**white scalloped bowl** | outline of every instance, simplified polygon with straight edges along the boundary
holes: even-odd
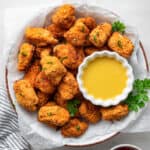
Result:
[[[99,105],[105,107],[106,107],[119,104],[119,103],[127,98],[128,94],[132,91],[133,87],[133,83],[134,79],[133,72],[132,68],[126,59],[122,57],[118,54],[116,52],[112,52],[105,50],[100,52],[95,52],[91,55],[85,58],[81,65],[79,66],[78,70],[77,79],[79,86],[79,88],[83,95],[85,99],[89,100],[90,101],[95,105]],[[83,85],[82,77],[83,73],[85,67],[89,67],[87,66],[89,62],[94,60],[95,59],[99,57],[105,57],[103,56],[113,58],[122,63],[122,65],[126,68],[127,72],[127,77],[126,86],[122,92],[122,93],[111,99],[104,100],[102,99],[98,99],[94,98],[94,96],[89,94]]]

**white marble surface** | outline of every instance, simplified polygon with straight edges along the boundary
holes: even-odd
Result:
[[[150,45],[149,38],[150,32],[150,28],[149,30],[150,24],[150,10],[149,5],[150,7],[150,1],[148,0],[120,0],[92,0],[92,3],[96,3],[96,4],[101,6],[112,10],[118,14],[123,18],[129,22],[129,23],[137,28],[140,36],[140,38],[143,43],[144,47],[145,47],[148,58],[150,57],[150,51],[149,53]],[[102,144],[98,144],[94,146],[83,148],[76,148],[78,149],[86,149],[90,150],[94,149],[98,150],[99,149],[104,150],[108,150],[113,146],[117,144],[126,143],[134,144],[139,146],[140,147],[144,150],[149,150],[150,145],[149,140],[150,142],[150,133],[143,133],[129,134],[125,133],[117,136],[111,140],[108,141]],[[38,4],[42,4],[40,5],[51,3],[54,1],[52,0],[21,0],[23,1],[17,0],[0,0],[0,19],[1,17],[0,26],[0,49],[2,49],[3,41],[4,37],[3,32],[3,10],[6,8],[11,7],[34,6]],[[66,150],[71,149],[69,148],[62,148],[60,149]],[[75,148],[71,148],[73,149],[75,149]]]

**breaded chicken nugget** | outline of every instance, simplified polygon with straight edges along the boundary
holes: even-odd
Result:
[[[96,26],[96,20],[92,17],[89,16],[89,17],[80,18],[76,21],[84,23],[88,28],[90,30],[94,29]]]
[[[119,120],[128,115],[129,111],[128,109],[128,105],[124,104],[119,104],[119,105],[106,108],[100,108],[100,110],[102,117],[103,120],[110,120],[111,121],[115,120]]]
[[[66,73],[67,71],[63,64],[61,63],[57,57],[53,56],[46,56],[42,57],[42,58],[40,62],[42,66],[42,69],[47,77],[48,77],[49,81],[54,85],[58,85],[61,80]]]
[[[46,106],[53,106],[58,105],[53,101],[49,101],[49,102],[44,105]]]
[[[44,48],[38,47],[35,49],[35,54],[37,58],[40,58],[44,56],[50,55],[50,54],[52,50],[51,48],[47,47],[42,47]]]
[[[54,92],[55,88],[51,82],[49,80],[43,71],[41,71],[37,76],[35,80],[34,86],[38,89],[44,93],[48,94],[52,94]]]
[[[35,49],[34,46],[28,43],[23,43],[20,48],[18,56],[18,70],[20,71],[24,71],[29,65],[32,59],[33,54]]]
[[[110,49],[118,53],[122,56],[128,58],[130,55],[131,57],[132,52],[134,48],[134,46],[130,39],[127,39],[129,38],[123,35],[118,32],[114,32],[110,38],[108,42],[108,47],[109,45]]]
[[[69,121],[70,116],[68,111],[65,109],[59,106],[55,105],[53,106],[45,106],[41,107],[38,113],[38,120],[41,122],[47,123],[51,125],[60,126],[62,126]]]
[[[75,46],[85,46],[89,43],[88,40],[89,30],[85,24],[81,22],[76,22],[74,26],[69,29],[64,35],[64,36],[68,42],[69,43],[70,43]]]
[[[57,90],[56,95],[58,92],[59,96],[58,97],[62,100],[67,100],[65,101],[70,100],[79,92],[78,85],[78,84],[74,76],[70,72],[66,72],[68,73],[66,74],[57,88]],[[55,100],[57,101],[56,98]]]
[[[63,126],[61,130],[61,134],[65,137],[77,137],[82,135],[83,134],[84,134],[88,127],[88,124],[86,122],[82,121],[78,120],[80,119],[73,118],[75,119],[71,119],[67,124]]]
[[[52,16],[52,23],[53,23],[60,27],[65,29],[69,29],[74,23],[76,18],[75,17],[75,9],[72,5],[66,4],[64,5],[59,7],[56,11]]]
[[[91,123],[98,123],[96,122],[100,121],[101,117],[101,115],[99,111],[99,107],[94,105],[88,101],[86,99],[84,102],[83,100],[79,108],[79,112],[82,117]]]
[[[39,108],[45,105],[48,101],[49,95],[40,91],[37,91],[36,93],[39,100],[38,105]]]
[[[90,34],[90,38],[89,39],[93,45],[94,45],[99,48],[100,48],[104,45],[111,34],[112,30],[112,28],[111,24],[107,23],[104,23],[99,25],[95,28],[94,28]]]
[[[46,29],[39,27],[28,27],[25,32],[25,36],[29,41],[37,46],[48,46],[46,45],[50,44],[54,45],[58,43],[58,40],[54,38],[51,32]]]
[[[66,29],[59,28],[61,27],[56,25],[56,24],[52,24],[46,27],[46,29],[50,31],[53,35],[55,38],[62,38],[64,34],[66,31]]]
[[[99,48],[97,48],[92,46],[90,47],[85,48],[85,50],[84,51],[86,56],[88,56],[97,51],[99,51]]]
[[[37,110],[37,107],[39,100],[33,88],[28,80],[19,80],[15,82],[13,88],[14,86],[14,90],[15,92],[16,98],[19,104],[27,110],[29,111],[33,111]]]
[[[54,51],[53,51],[55,56],[60,59],[61,63],[66,67],[72,69],[78,68],[77,67],[76,63],[77,59],[77,54],[75,49],[71,44],[67,43],[68,44],[61,44],[57,45],[54,47]]]
[[[34,86],[35,80],[40,71],[40,67],[41,69],[39,61],[35,61],[35,63],[34,61],[32,65],[31,63],[31,65],[28,69],[24,76],[24,79],[29,81],[34,88]]]

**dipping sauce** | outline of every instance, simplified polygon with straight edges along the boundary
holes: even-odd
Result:
[[[84,68],[82,76],[83,84],[84,88],[87,90],[88,94],[92,95],[93,97],[97,99],[99,98],[103,100],[112,99],[118,95],[120,95],[123,91],[126,86],[127,78],[127,72],[126,68],[122,65],[122,63],[118,61],[114,58],[106,57],[98,57],[91,61],[87,64],[86,68]]]

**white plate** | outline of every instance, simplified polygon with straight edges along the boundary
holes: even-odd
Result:
[[[120,121],[113,122],[107,122],[103,121],[89,127],[88,131],[82,136],[79,138],[63,138],[58,130],[57,132],[43,124],[37,121],[37,113],[32,113],[26,112],[16,101],[13,89],[13,82],[21,78],[24,74],[17,71],[17,55],[19,46],[23,40],[24,30],[26,26],[41,26],[46,23],[44,23],[45,18],[49,18],[49,15],[56,9],[53,7],[48,7],[50,8],[45,8],[40,11],[35,17],[22,28],[19,35],[16,35],[16,39],[13,39],[13,45],[10,50],[8,58],[7,69],[7,74],[6,79],[10,96],[16,108],[17,114],[18,112],[19,124],[20,128],[25,137],[31,145],[36,143],[38,147],[41,142],[45,147],[45,149],[52,146],[54,147],[60,145],[82,146],[101,142],[108,139],[113,136],[117,134],[126,127],[134,121],[135,121],[142,111],[137,112],[139,113],[132,112],[124,119]],[[127,26],[127,34],[132,40],[135,46],[134,53],[129,61],[133,68],[135,74],[137,78],[142,76],[146,76],[145,67],[145,61],[139,43],[138,37],[136,32],[133,27]],[[94,16],[98,22],[107,21],[113,22],[115,20],[122,20],[118,16],[111,12],[100,7],[93,6],[75,5],[78,11],[77,16],[85,16],[89,15]]]

